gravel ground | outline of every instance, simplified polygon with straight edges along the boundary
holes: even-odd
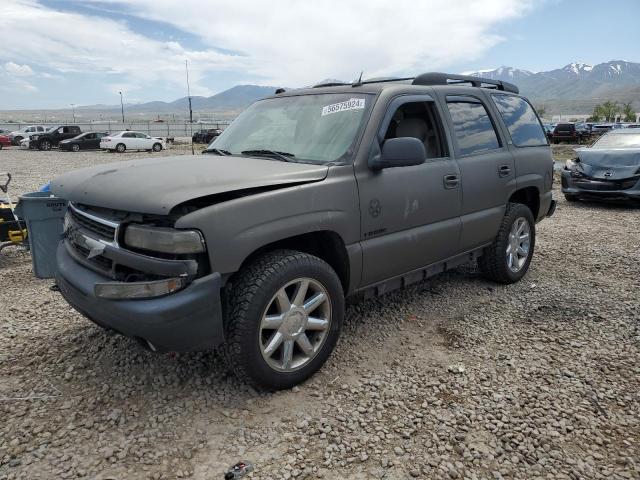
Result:
[[[215,353],[155,355],[140,349],[134,341],[102,331],[76,313],[51,288],[52,282],[33,278],[29,257],[15,250],[0,253],[0,479],[69,478],[120,479],[222,478],[225,468],[243,458],[256,463],[253,478],[364,478],[521,479],[640,478],[640,265],[638,261],[640,209],[592,204],[567,204],[558,191],[559,208],[555,216],[538,225],[538,241],[531,272],[517,285],[501,286],[483,280],[474,267],[463,267],[380,299],[350,305],[340,343],[327,365],[312,380],[290,391],[271,394],[256,392],[235,379]],[[81,166],[120,160],[121,156],[99,153],[68,154],[3,150],[0,154],[0,169],[15,173],[15,193],[31,190],[58,173]]]

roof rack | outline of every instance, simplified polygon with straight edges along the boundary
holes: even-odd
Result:
[[[414,78],[412,84],[415,85],[445,85],[468,84],[474,87],[491,88],[518,94],[519,90],[517,86],[508,82],[472,76],[441,73],[437,72],[431,72],[422,74]]]

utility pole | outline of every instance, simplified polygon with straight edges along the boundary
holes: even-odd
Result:
[[[123,98],[122,93],[123,92],[119,91],[121,103],[121,109],[122,119],[123,127],[125,122],[125,121],[123,105]]]
[[[192,102],[190,94],[189,76],[188,71],[188,60],[185,60],[186,79],[187,83],[188,102],[189,106],[190,129],[191,139],[191,145],[192,155],[195,154],[193,142],[193,121]]]
[[[71,103],[73,104],[70,104],[72,108],[73,119],[73,123],[77,122],[76,121],[75,112],[75,104]]]

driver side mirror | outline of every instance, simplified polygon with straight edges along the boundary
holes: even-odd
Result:
[[[426,154],[426,150],[423,142],[416,138],[412,137],[402,137],[398,138],[392,138],[385,141],[382,147],[381,154],[374,157],[370,163],[370,167],[375,170],[387,168],[410,166],[419,165],[425,162]]]

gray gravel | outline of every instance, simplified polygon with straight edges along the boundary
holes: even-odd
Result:
[[[215,353],[156,355],[142,350],[131,340],[104,332],[73,311],[50,287],[53,282],[34,279],[28,257],[14,250],[0,253],[0,479],[69,478],[219,479],[228,466],[243,458],[256,464],[253,478],[441,479],[562,478],[640,478],[640,261],[639,209],[591,204],[567,204],[558,192],[559,207],[555,217],[538,225],[538,240],[532,270],[519,285],[499,286],[483,280],[474,267],[463,267],[407,289],[375,300],[350,305],[341,341],[329,364],[305,385],[277,394],[259,393],[236,381]],[[56,174],[74,168],[123,158],[103,153],[68,154],[2,150],[0,168],[15,173],[17,194],[35,188]]]

